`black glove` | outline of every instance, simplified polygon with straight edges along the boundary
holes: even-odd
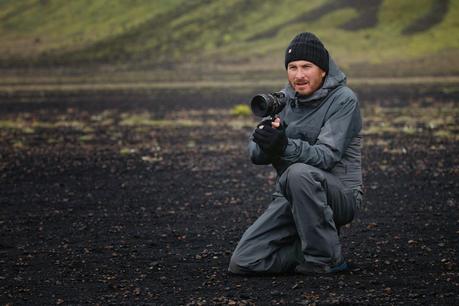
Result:
[[[285,130],[282,126],[278,128],[274,128],[270,125],[259,125],[255,130],[253,134],[253,141],[259,145],[264,152],[270,154],[278,156],[283,153],[288,143],[288,139],[285,134]]]

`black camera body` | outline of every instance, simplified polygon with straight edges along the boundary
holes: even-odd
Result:
[[[251,109],[253,113],[257,116],[262,117],[275,117],[278,113],[282,111],[286,104],[288,99],[285,94],[286,93],[280,92],[274,92],[276,93],[264,94],[259,94],[253,97],[251,101]]]

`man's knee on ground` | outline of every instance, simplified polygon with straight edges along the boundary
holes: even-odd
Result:
[[[248,271],[249,270],[247,266],[243,264],[243,262],[241,259],[240,254],[234,252],[231,257],[228,269],[229,272],[236,274],[246,274]]]

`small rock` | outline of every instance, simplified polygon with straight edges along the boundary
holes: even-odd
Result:
[[[372,229],[377,227],[377,223],[370,223],[367,225],[367,229]]]

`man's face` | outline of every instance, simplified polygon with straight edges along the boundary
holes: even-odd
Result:
[[[293,89],[301,95],[309,95],[321,87],[324,78],[326,74],[321,68],[311,62],[304,60],[299,60],[290,62],[287,67],[288,80]]]

